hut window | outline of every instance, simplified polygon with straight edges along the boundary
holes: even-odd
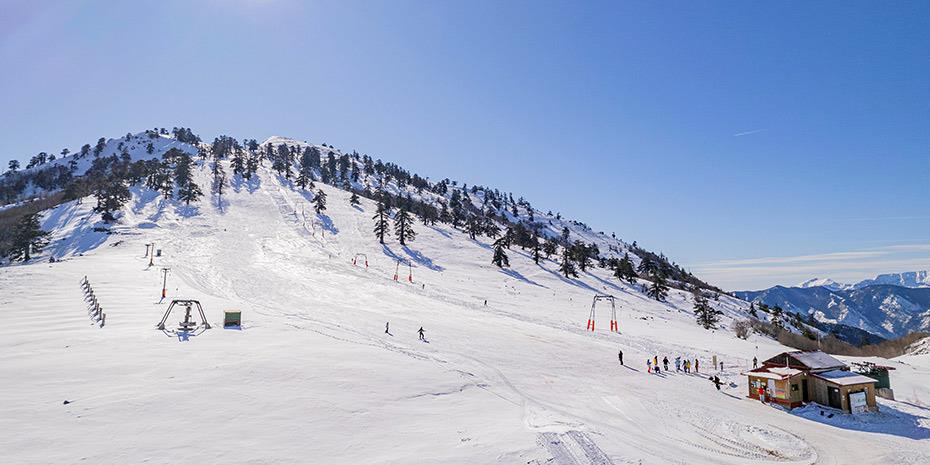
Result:
[[[793,392],[798,391],[798,385],[796,384],[791,384],[791,391]]]

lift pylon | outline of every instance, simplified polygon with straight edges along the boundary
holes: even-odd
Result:
[[[352,261],[353,265],[358,266],[358,262],[360,258],[362,259],[365,267],[367,269],[369,265],[368,264],[368,259],[366,254],[358,253],[357,253],[353,259]]]
[[[596,309],[597,303],[600,301],[609,301],[611,306],[610,332],[615,332],[620,333],[617,318],[615,299],[613,296],[609,295],[596,294],[593,299],[586,330],[591,331],[595,331]]]

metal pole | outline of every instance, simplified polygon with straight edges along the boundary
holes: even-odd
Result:
[[[148,267],[149,266],[150,267],[154,265],[154,263],[155,247],[154,249],[155,242],[151,243],[151,253],[149,254],[150,260]]]
[[[170,269],[171,268],[162,268],[163,276],[163,284],[162,294],[161,296],[163,300],[166,296],[166,286],[167,274]]]

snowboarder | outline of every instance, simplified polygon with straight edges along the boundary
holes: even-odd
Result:
[[[419,340],[424,341],[425,341],[425,332],[423,327],[422,327],[418,330]]]
[[[620,365],[623,365],[623,351],[618,349],[618,357]]]
[[[652,365],[652,361],[651,359],[647,359],[647,373],[652,373],[652,368],[651,370]]]
[[[668,371],[669,361],[666,355],[663,359],[664,370],[667,371]]]
[[[678,355],[675,359],[675,363],[676,371],[681,371],[681,357],[679,356]]]
[[[754,369],[757,368],[757,357],[754,356],[753,361],[753,367]]]
[[[720,390],[721,382],[718,376],[714,375],[712,379],[711,377],[712,382],[715,384],[716,388],[718,391]]]

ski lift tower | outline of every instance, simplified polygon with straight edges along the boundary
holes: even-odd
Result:
[[[207,320],[203,309],[198,300],[189,300],[175,299],[170,304],[163,317],[157,326],[158,330],[165,330],[165,323],[176,305],[179,305],[185,308],[185,313],[184,320],[179,322],[178,331],[191,331],[202,325],[204,329],[210,329],[211,327]],[[196,306],[202,322],[199,324],[192,319],[192,306]]]
[[[596,294],[593,299],[589,317],[587,324],[587,330],[591,331],[595,331],[596,308],[599,301],[610,301],[611,311],[610,331],[619,333],[619,326],[617,320],[616,306],[614,297],[610,295]]]

